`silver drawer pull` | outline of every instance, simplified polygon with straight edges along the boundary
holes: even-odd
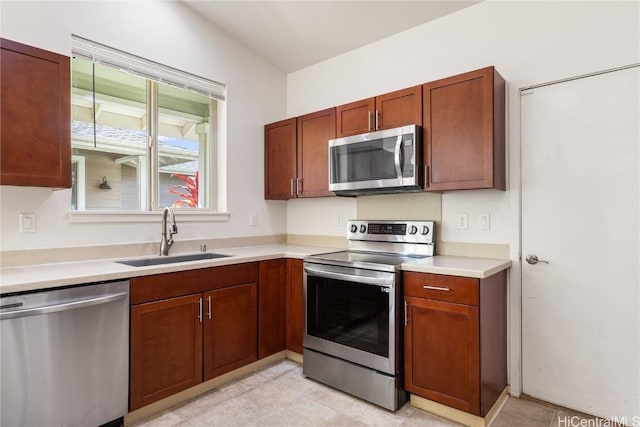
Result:
[[[425,289],[441,291],[450,291],[450,288],[442,287],[430,286],[426,285],[422,287]]]

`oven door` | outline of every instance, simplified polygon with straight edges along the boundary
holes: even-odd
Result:
[[[346,267],[316,264],[304,262],[305,320],[304,347],[314,350],[392,375],[396,375],[396,295],[397,272],[382,272]]]

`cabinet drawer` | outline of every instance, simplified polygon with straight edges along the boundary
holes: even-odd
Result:
[[[245,263],[168,273],[132,278],[130,282],[130,304],[133,305],[191,294],[204,292],[258,281],[259,273],[259,262]]]
[[[471,305],[478,305],[479,301],[479,279],[455,276],[406,272],[404,274],[404,295],[408,296]]]

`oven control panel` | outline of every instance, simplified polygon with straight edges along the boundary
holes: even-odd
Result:
[[[349,220],[347,226],[347,240],[355,240],[393,242],[430,244],[435,241],[435,221],[413,221],[365,220]]]

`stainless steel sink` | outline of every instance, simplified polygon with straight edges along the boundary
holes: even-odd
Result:
[[[232,255],[227,255],[215,253],[210,253],[206,253],[188,254],[184,255],[166,256],[160,256],[149,258],[143,258],[130,260],[118,261],[116,262],[118,263],[136,267],[148,266],[166,264],[183,262],[221,258],[228,257]]]

